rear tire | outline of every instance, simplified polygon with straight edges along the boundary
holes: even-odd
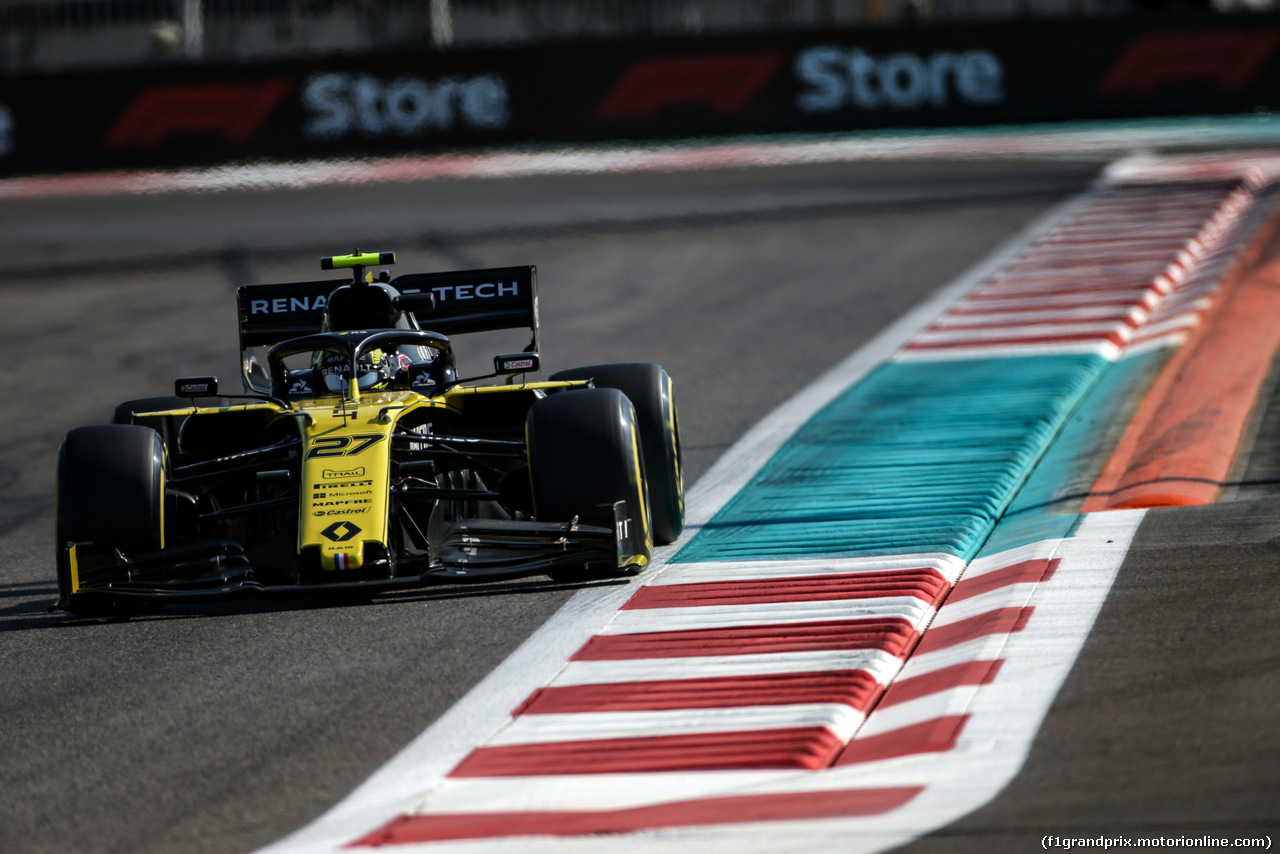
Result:
[[[591,389],[552,395],[533,404],[525,422],[535,518],[539,521],[566,522],[577,516],[581,522],[613,528],[612,504],[625,499],[631,520],[633,540],[637,545],[636,563],[625,569],[612,565],[602,569],[593,566],[581,574],[556,571],[551,577],[562,580],[635,574],[652,558],[652,534],[648,499],[634,407],[623,393],[613,389]]]
[[[63,441],[58,457],[56,512],[56,546],[58,583],[61,600],[72,610],[84,612],[75,606],[78,596],[72,594],[71,571],[64,551],[68,542],[93,543],[94,551],[118,549],[126,554],[158,549],[163,546],[164,505],[166,453],[160,434],[152,428],[134,425],[94,425],[72,429]]]
[[[587,366],[558,372],[551,376],[551,381],[592,379],[596,389],[619,389],[634,405],[639,429],[647,484],[652,512],[652,529],[655,542],[663,545],[675,542],[683,531],[685,514],[683,473],[678,419],[670,377],[660,365],[642,363]]]

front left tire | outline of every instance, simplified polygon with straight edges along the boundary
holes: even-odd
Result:
[[[610,567],[599,575],[634,574],[651,561],[653,542],[648,494],[642,467],[639,433],[634,407],[625,395],[614,389],[583,389],[553,395],[538,401],[530,408],[525,425],[535,519],[541,522],[567,522],[577,516],[582,523],[613,527],[613,506],[618,500],[626,501],[631,526],[630,535],[637,552],[628,567]],[[565,573],[555,573],[552,577],[561,578]]]
[[[641,443],[645,477],[652,511],[652,530],[655,543],[662,545],[674,543],[683,532],[685,516],[683,469],[678,418],[671,378],[660,365],[646,363],[624,363],[582,367],[557,372],[550,377],[551,381],[568,380],[592,380],[596,389],[616,389],[622,392],[634,406]]]

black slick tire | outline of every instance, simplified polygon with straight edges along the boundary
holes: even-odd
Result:
[[[584,389],[555,394],[533,404],[525,421],[535,519],[547,522],[566,522],[577,516],[582,523],[613,527],[612,504],[623,499],[627,502],[632,538],[639,553],[628,568],[613,567],[588,573],[595,577],[634,573],[643,568],[653,556],[649,505],[634,407],[624,394],[614,389]],[[566,578],[570,575],[558,572],[552,578]]]
[[[561,371],[550,376],[551,381],[570,380],[592,380],[596,389],[617,389],[627,396],[634,406],[639,429],[651,509],[654,541],[661,546],[675,542],[683,531],[685,514],[684,489],[678,416],[670,377],[660,365],[646,363],[628,363],[589,366]]]
[[[127,401],[120,404],[115,408],[111,423],[118,425],[134,424],[151,428],[159,433],[168,447],[177,449],[178,432],[186,416],[157,416],[135,415],[139,413],[191,408],[194,401],[173,396],[161,396]]]
[[[93,425],[72,429],[64,439],[58,455],[56,511],[56,545],[58,584],[61,600],[75,610],[76,596],[72,594],[71,569],[66,558],[67,543],[92,543],[95,550],[118,549],[126,554],[158,549],[163,546],[165,471],[165,446],[157,430],[137,425]]]

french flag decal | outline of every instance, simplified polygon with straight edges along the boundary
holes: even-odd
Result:
[[[334,564],[336,570],[346,570],[350,568],[350,560],[349,553],[336,553],[334,556]]]

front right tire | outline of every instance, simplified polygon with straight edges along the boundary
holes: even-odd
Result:
[[[56,521],[57,577],[61,601],[78,611],[66,549],[68,542],[92,544],[92,550],[99,553],[118,549],[126,555],[163,548],[166,449],[160,434],[150,427],[116,424],[87,426],[74,429],[66,435],[59,452],[57,474]]]

